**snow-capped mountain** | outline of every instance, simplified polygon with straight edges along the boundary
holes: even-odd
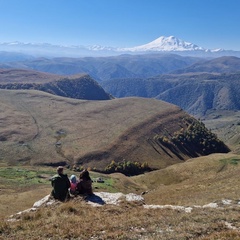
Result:
[[[166,36],[162,36],[149,43],[143,45],[130,48],[121,49],[127,51],[135,52],[158,51],[168,51],[166,52],[173,51],[209,51],[192,43],[186,42],[173,36],[165,37]]]
[[[23,54],[28,54],[36,57],[83,57],[90,56],[94,57],[101,56],[112,56],[122,54],[130,54],[153,53],[173,53],[181,55],[208,57],[215,56],[235,56],[240,57],[240,51],[235,51],[220,49],[206,49],[189,42],[184,41],[173,36],[166,37],[162,36],[149,43],[135,47],[127,48],[108,47],[99,45],[87,46],[77,45],[73,46],[55,45],[47,43],[33,43],[11,42],[0,43],[0,51],[15,52]]]
[[[162,36],[149,43],[135,47],[118,49],[119,52],[132,53],[132,54],[145,53],[174,53],[180,55],[186,56],[207,57],[233,56],[240,57],[240,51],[229,50],[225,50],[221,48],[215,49],[208,49],[201,47],[197,45],[177,38],[173,36],[165,37],[166,36]]]

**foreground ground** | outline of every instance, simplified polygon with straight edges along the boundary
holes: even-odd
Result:
[[[56,170],[52,168],[6,167],[1,167],[0,182],[1,187],[0,210],[1,215],[0,232],[0,239],[49,239],[53,240],[58,239],[151,239],[164,239],[185,240],[189,239],[220,240],[233,240],[240,239],[240,229],[239,214],[240,206],[239,179],[240,159],[239,155],[229,154],[216,154],[205,157],[198,158],[157,171],[129,178],[121,174],[105,175],[100,176],[105,180],[104,184],[94,183],[94,191],[117,192],[134,192],[139,194],[143,191],[144,202],[128,202],[124,200],[118,205],[104,205],[100,207],[93,207],[81,199],[75,199],[66,203],[62,203],[44,207],[35,212],[26,213],[20,216],[18,220],[13,222],[6,221],[10,214],[32,207],[33,203],[48,194],[51,189],[48,179]],[[150,204],[173,205],[173,207],[154,209],[143,207]],[[202,206],[209,203],[217,203],[219,207],[195,207]],[[100,175],[90,172],[93,179]],[[192,207],[192,211],[184,211],[188,207]],[[71,170],[67,170],[68,175],[72,174]]]
[[[147,209],[143,207],[143,203],[123,201],[120,205],[104,205],[100,207],[94,207],[88,204],[83,200],[71,200],[66,203],[61,203],[42,208],[35,212],[23,214],[18,221],[12,222],[2,222],[0,225],[0,239],[24,239],[28,240],[37,239],[82,239],[148,239],[153,240],[160,239],[164,240],[171,239],[179,240],[188,239],[198,239],[211,240],[215,239],[224,240],[233,240],[240,239],[239,206],[234,206],[215,208],[194,208],[190,213],[182,210],[166,209]]]

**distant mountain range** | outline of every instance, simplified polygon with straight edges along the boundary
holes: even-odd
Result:
[[[30,84],[28,88],[41,90],[64,96],[83,99],[110,99],[111,96],[120,98],[130,96],[135,96],[160,99],[175,104],[195,116],[202,116],[206,114],[208,110],[216,109],[235,110],[240,110],[240,104],[239,100],[240,90],[239,86],[240,58],[232,56],[226,56],[215,58],[204,58],[188,56],[181,56],[176,54],[166,53],[150,53],[146,54],[127,54],[116,56],[107,57],[59,58],[37,58],[20,61],[10,62],[4,62],[0,64],[0,68],[9,69],[18,69],[33,70],[61,75],[61,79],[52,81],[52,75],[50,75],[47,83],[41,78],[37,77],[33,78],[34,86]],[[25,81],[29,79],[24,76],[16,76],[17,82],[13,83],[2,83],[0,88],[17,89],[26,89],[26,84],[17,80]],[[67,76],[81,73],[90,76],[78,79]],[[104,97],[94,93],[96,86],[99,90],[102,86],[106,92],[102,90]],[[10,73],[4,77],[9,81],[13,78],[13,73]],[[43,81],[40,83],[36,83],[36,79]],[[5,74],[1,74],[2,80]],[[91,95],[85,95],[86,92]]]
[[[102,82],[101,84],[106,91],[116,97],[123,97],[136,96],[150,98],[155,98],[172,103],[179,106],[195,116],[204,116],[208,110],[240,110],[240,86],[239,82],[240,76],[240,58],[232,57],[221,57],[216,59],[201,61],[188,67],[175,71],[171,74],[164,74],[149,78],[135,78],[115,79]]]
[[[54,57],[73,57],[96,56],[110,56],[124,54],[154,53],[165,52],[174,52],[178,54],[184,55],[201,56],[240,56],[240,51],[236,51],[220,49],[206,49],[197,45],[177,38],[173,36],[166,37],[162,36],[149,43],[140,46],[125,48],[121,48],[101,46],[100,45],[86,46],[79,45],[75,46],[54,45],[47,43],[32,43],[12,42],[8,42],[0,43],[0,51],[6,51],[22,53],[31,55],[35,56]]]
[[[175,75],[171,74],[167,75],[161,75],[157,77],[144,79],[125,79],[108,81],[102,83],[103,88],[114,96],[119,97],[117,98],[135,96],[158,99],[177,105],[192,115],[200,117],[205,116],[208,110],[240,110],[240,101],[239,97],[240,93],[240,86],[239,84],[240,74],[215,74],[200,73],[196,74],[179,74]]]
[[[109,80],[122,78],[149,77],[155,76],[161,74],[170,73],[170,72],[188,67],[202,60],[201,58],[192,57],[175,55],[176,54],[149,54],[133,55],[127,54],[129,55],[124,55],[108,57],[95,57],[73,58],[40,58],[21,61],[0,63],[0,68],[14,68],[29,69],[63,75],[70,75],[82,73],[87,73],[96,80],[100,82],[105,80]],[[1,59],[1,52],[0,57]]]
[[[176,74],[189,73],[203,72],[214,73],[231,73],[240,72],[240,58],[232,56],[224,56],[222,57],[213,59],[199,62],[192,64],[192,65],[182,69],[179,69],[172,72]]]

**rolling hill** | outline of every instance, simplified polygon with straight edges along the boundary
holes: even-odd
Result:
[[[81,74],[73,76],[63,76],[35,71],[31,70],[19,69],[2,69],[0,72],[0,89],[32,89],[39,90],[50,93],[56,95],[67,97],[80,99],[97,100],[107,100],[112,98],[109,94],[104,91],[101,86],[88,75],[84,74]]]
[[[240,167],[239,162],[240,162],[239,155],[229,153],[227,154],[214,154],[202,157],[190,159],[182,164],[176,164],[163,169],[147,173],[147,176],[141,175],[132,177],[132,179],[149,191],[144,197],[147,204],[164,204],[183,205],[187,206],[196,204],[201,205],[221,200],[222,199],[233,199],[231,200],[239,199],[238,186],[239,176],[238,172]]]
[[[240,148],[239,144],[240,140],[240,111],[232,110],[208,110],[206,114],[202,119],[208,129],[211,129],[212,132],[216,133],[219,138],[226,144],[231,148],[232,152],[239,154],[240,152]]]
[[[175,147],[171,144],[162,143],[160,139],[164,136],[170,139],[177,132],[187,128],[197,121],[179,108],[171,104],[154,99],[134,98],[115,99],[107,101],[90,101],[65,98],[38,91],[26,90],[0,90],[1,116],[0,139],[1,147],[1,161],[14,165],[18,164],[59,165],[57,164],[70,165],[75,164],[103,169],[113,160],[117,162],[126,161],[137,161],[141,163],[148,162],[151,168],[162,168],[180,162],[193,156],[198,156],[210,154],[199,147],[191,149],[191,143],[183,146],[178,145]],[[207,131],[201,128],[205,135],[200,136],[208,144],[215,144],[216,148],[212,148],[211,152],[229,152],[228,148],[224,144],[212,143],[213,136]]]

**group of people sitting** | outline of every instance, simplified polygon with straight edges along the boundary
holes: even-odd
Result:
[[[52,197],[61,201],[66,201],[71,196],[75,196],[81,194],[91,195],[93,194],[92,187],[92,181],[89,174],[88,170],[84,170],[80,173],[79,180],[75,175],[71,175],[70,180],[67,175],[68,174],[64,174],[64,168],[61,166],[57,168],[57,174],[53,176],[50,180],[53,188],[51,193]]]

